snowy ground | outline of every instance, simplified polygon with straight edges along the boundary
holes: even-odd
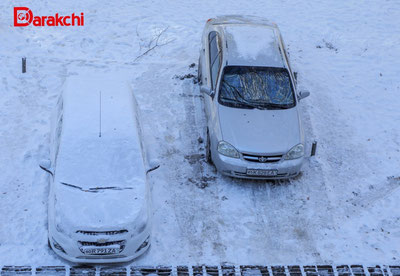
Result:
[[[94,71],[125,75],[132,85],[142,110],[143,122],[147,133],[153,136],[163,166],[156,172],[154,193],[155,209],[152,249],[133,263],[138,264],[218,264],[224,262],[236,264],[295,264],[332,263],[397,264],[400,258],[400,210],[398,206],[400,194],[400,3],[396,1],[284,1],[280,0],[196,1],[127,1],[88,0],[84,1],[17,1],[2,0],[0,8],[0,265],[50,265],[67,264],[47,248],[47,177],[37,166],[40,159],[47,155],[51,112],[64,82],[69,76],[89,71]],[[191,78],[180,80],[178,76],[197,73],[189,65],[197,62],[202,28],[207,18],[221,14],[244,14],[268,17],[279,25],[290,53],[292,64],[299,73],[299,86],[311,91],[311,96],[302,102],[303,120],[309,141],[318,140],[318,156],[305,164],[301,178],[279,183],[234,180],[220,175],[202,159],[203,145],[198,139],[204,136],[205,123],[199,90]],[[85,12],[85,27],[39,27],[12,28],[12,10],[13,6],[28,6],[38,15],[63,14]],[[162,46],[137,59],[146,50],[152,38],[167,26],[159,41]],[[21,75],[21,56],[28,58],[28,74]]]

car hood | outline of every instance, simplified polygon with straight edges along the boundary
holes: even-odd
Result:
[[[89,230],[111,229],[111,230],[120,228],[132,223],[135,220],[142,208],[146,208],[147,198],[145,189],[140,185],[135,187],[115,188],[116,187],[98,189],[94,188],[88,189],[83,189],[68,183],[60,183],[55,183],[54,205],[55,213],[55,221],[64,231]]]
[[[288,109],[270,110],[248,109],[243,109],[228,107],[220,105],[219,110],[220,126],[223,140],[231,144],[240,152],[266,154],[284,154],[294,146],[302,142],[301,127],[297,107]]]

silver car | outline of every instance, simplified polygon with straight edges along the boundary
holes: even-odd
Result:
[[[242,178],[265,179],[289,178],[298,175],[304,161],[304,135],[298,108],[299,101],[309,95],[309,91],[297,92],[295,75],[290,66],[287,53],[279,30],[276,24],[257,17],[224,16],[208,20],[204,28],[198,68],[200,89],[204,97],[205,111],[207,119],[206,157],[209,162],[213,162],[218,170],[225,175]]]

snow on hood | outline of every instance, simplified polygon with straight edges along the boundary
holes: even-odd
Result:
[[[147,201],[147,181],[140,147],[128,139],[108,139],[104,137],[96,139],[69,141],[61,146],[57,161],[55,185],[55,195],[56,199],[55,206],[56,220],[62,225],[66,224],[70,227],[87,229],[94,228],[114,227],[133,221],[142,207]]]
[[[123,189],[104,189],[87,191],[83,191],[78,188],[59,183],[55,183],[55,219],[57,224],[67,231],[74,230],[114,230],[126,227],[128,225],[133,223],[143,207],[146,207],[147,197],[146,191],[143,190],[143,183],[138,183],[139,185]]]
[[[273,154],[284,154],[294,146],[301,142],[300,126],[297,108],[278,110],[274,110],[242,109],[227,107],[220,105],[219,110],[220,123],[223,140],[231,144],[238,150],[242,152]]]

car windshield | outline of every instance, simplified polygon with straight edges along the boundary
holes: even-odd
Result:
[[[61,144],[57,159],[56,172],[57,177],[62,184],[85,191],[97,191],[107,189],[117,190],[126,189],[139,185],[145,177],[144,172],[144,165],[142,157],[141,149],[134,140],[129,138],[125,139],[112,139],[105,137],[94,139],[71,139]]]
[[[288,70],[284,68],[260,67],[227,66],[224,70],[219,93],[219,103],[226,106],[241,108],[276,109],[285,109],[295,106],[295,102],[293,90],[289,76]]]

